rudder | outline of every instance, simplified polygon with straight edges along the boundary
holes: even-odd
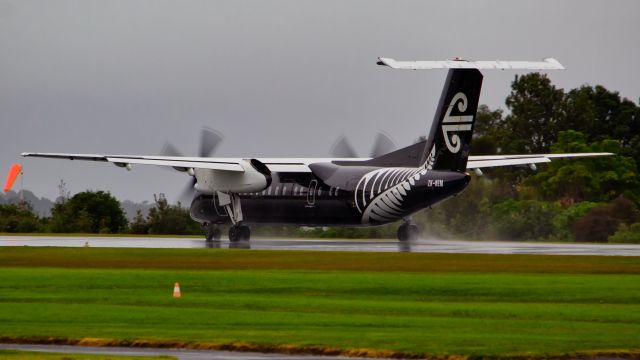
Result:
[[[450,69],[447,78],[429,134],[421,160],[421,165],[428,169],[465,172],[469,152],[482,83],[483,76],[478,69]]]

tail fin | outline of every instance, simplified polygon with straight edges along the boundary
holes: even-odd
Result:
[[[465,171],[470,150],[470,146],[479,99],[483,76],[477,69],[450,69],[426,143],[420,162],[422,166],[428,169],[454,171]]]
[[[565,68],[554,58],[547,58],[542,61],[469,61],[460,59],[439,61],[397,61],[393,59],[380,57],[378,64],[395,69],[414,70],[449,69],[447,80],[440,99],[437,112],[426,140],[367,161],[333,161],[338,165],[361,165],[391,167],[422,167],[429,169],[455,171],[465,171],[466,167],[482,82],[483,77],[478,69],[509,70],[560,70]]]
[[[422,166],[428,169],[462,171],[466,170],[466,164],[469,153],[469,149],[483,76],[477,69],[450,69],[427,140],[423,141],[370,160],[362,162],[333,162],[339,165],[363,165],[389,167],[393,166],[412,167],[418,167]]]

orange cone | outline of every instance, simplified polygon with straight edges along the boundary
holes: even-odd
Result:
[[[177,281],[174,286],[173,295],[174,298],[179,298],[181,297],[181,293],[179,284]]]

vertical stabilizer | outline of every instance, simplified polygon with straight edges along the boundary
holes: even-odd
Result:
[[[447,78],[425,146],[420,163],[427,169],[454,171],[465,171],[467,160],[469,155],[473,129],[479,100],[483,76],[477,69],[450,69]]]
[[[412,70],[449,69],[447,78],[432,125],[426,140],[378,157],[365,161],[333,161],[338,165],[357,165],[387,167],[422,167],[429,169],[461,172],[466,170],[467,163],[483,77],[478,69],[503,70],[560,70],[565,68],[554,58],[547,58],[542,61],[503,61],[499,60],[479,61],[468,61],[457,58],[453,60],[431,61],[398,61],[394,59],[381,57],[377,64],[395,69]]]

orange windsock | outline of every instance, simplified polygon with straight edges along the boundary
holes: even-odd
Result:
[[[4,192],[8,192],[10,190],[21,171],[22,170],[22,166],[21,165],[16,163],[11,166],[8,174],[4,189]]]

